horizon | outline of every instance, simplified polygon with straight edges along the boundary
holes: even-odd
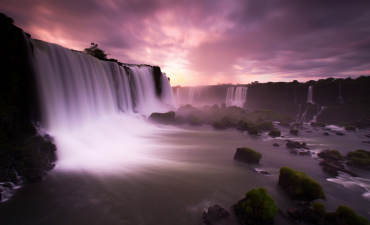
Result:
[[[303,1],[292,3],[285,0],[261,2],[235,0],[230,3],[221,1],[187,2],[155,1],[130,1],[120,2],[112,1],[103,4],[97,1],[85,1],[51,2],[42,0],[35,2],[19,0],[0,3],[3,13],[14,19],[14,23],[34,38],[79,51],[89,47],[91,42],[99,44],[99,48],[110,54],[108,58],[114,58],[124,63],[157,65],[170,77],[172,86],[183,86],[216,85],[220,83],[234,83],[245,84],[256,81],[261,83],[272,82],[289,82],[296,80],[303,82],[331,77],[338,78],[356,78],[362,75],[368,76],[370,72],[370,64],[366,58],[370,43],[366,38],[370,33],[370,16],[367,11],[370,2],[361,0],[354,2],[319,2]]]

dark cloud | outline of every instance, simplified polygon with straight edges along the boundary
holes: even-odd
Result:
[[[310,0],[293,1],[289,0],[230,0],[226,1],[216,0],[182,0],[178,1],[166,0],[85,1],[73,0],[56,1],[44,0],[15,0],[0,2],[2,11],[14,19],[16,24],[37,38],[60,44],[64,46],[81,50],[93,42],[97,43],[113,57],[125,62],[155,64],[163,67],[173,74],[175,81],[190,84],[210,82],[214,83],[223,82],[246,83],[258,79],[283,80],[299,79],[304,80],[329,76],[340,77],[357,76],[361,74],[370,74],[369,56],[370,44],[370,1],[366,0],[345,1],[341,0],[314,1]]]

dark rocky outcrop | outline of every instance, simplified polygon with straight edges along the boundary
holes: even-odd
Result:
[[[324,167],[323,169],[323,171],[326,172],[327,172],[332,175],[334,174],[338,174],[339,173],[335,173],[334,170],[343,172],[348,174],[354,177],[358,177],[358,175],[354,173],[353,172],[346,169],[345,168],[342,164],[335,160],[326,158],[321,162],[318,164]],[[331,169],[327,168],[325,168],[325,167],[331,167]]]
[[[295,208],[289,208],[287,211],[287,215],[288,213],[289,217],[295,220],[300,220],[301,218],[301,214],[299,210]]]
[[[216,204],[215,205],[208,208],[208,212],[204,211],[202,214],[202,220],[203,224],[210,225],[214,225],[218,223],[220,221],[228,219],[230,217],[229,213],[225,209],[220,206]]]
[[[175,122],[175,112],[173,111],[169,111],[171,112],[163,113],[153,113],[149,116],[148,120],[156,123],[163,124],[171,124]]]
[[[336,132],[336,135],[343,136],[345,134],[341,132]]]
[[[246,148],[245,147],[241,148],[237,148],[236,152],[234,156],[234,160],[235,160],[248,163],[259,164],[259,162],[262,157],[261,153],[258,152],[250,148]]]
[[[281,132],[278,130],[273,130],[267,134],[270,136],[273,137],[280,137],[281,136]]]
[[[329,136],[329,133],[325,132],[326,133],[322,133],[324,134],[322,135]]]
[[[300,215],[301,218],[306,221],[316,224],[323,224],[324,220],[324,218],[320,215],[314,212],[314,210],[310,208],[306,208],[304,209],[303,209]]]
[[[277,147],[281,146],[277,143],[274,143],[273,146]]]
[[[344,157],[336,150],[325,150],[323,151],[319,153],[318,152],[318,156],[324,159],[329,159],[337,161],[342,160],[344,160]]]
[[[350,159],[350,161],[346,163],[347,165],[365,170],[370,170],[370,151],[367,151],[362,149],[358,149],[358,150],[351,152],[349,152],[346,156],[346,158]]]

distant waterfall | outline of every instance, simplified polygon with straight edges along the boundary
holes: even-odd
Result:
[[[298,107],[298,113],[296,117],[296,120],[298,123],[299,119],[300,112],[301,106],[301,104],[299,104]]]
[[[339,86],[339,93],[338,102],[342,104],[344,103],[344,102],[341,95],[341,83]]]
[[[180,87],[176,88],[176,95],[177,101],[179,104],[180,100],[180,88],[178,88]]]
[[[321,106],[318,112],[313,118],[312,122],[317,122],[317,117],[328,107],[326,106]]]
[[[309,103],[314,104],[313,99],[313,86],[309,86],[308,95],[307,99],[307,103]]]
[[[244,105],[247,99],[247,87],[229,87],[227,91],[226,100],[226,106],[236,106],[242,108],[243,108]]]
[[[195,87],[190,87],[189,90],[189,103],[192,103],[194,98],[194,95]]]
[[[308,111],[309,106],[308,104],[304,113],[303,113],[301,118],[301,122],[305,122],[306,116],[307,111]]]

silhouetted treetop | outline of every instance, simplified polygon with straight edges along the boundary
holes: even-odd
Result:
[[[93,56],[101,60],[107,60],[107,55],[108,57],[109,53],[104,53],[106,52],[98,48],[98,44],[92,43],[91,44],[90,48],[86,48],[85,47],[84,52]]]

